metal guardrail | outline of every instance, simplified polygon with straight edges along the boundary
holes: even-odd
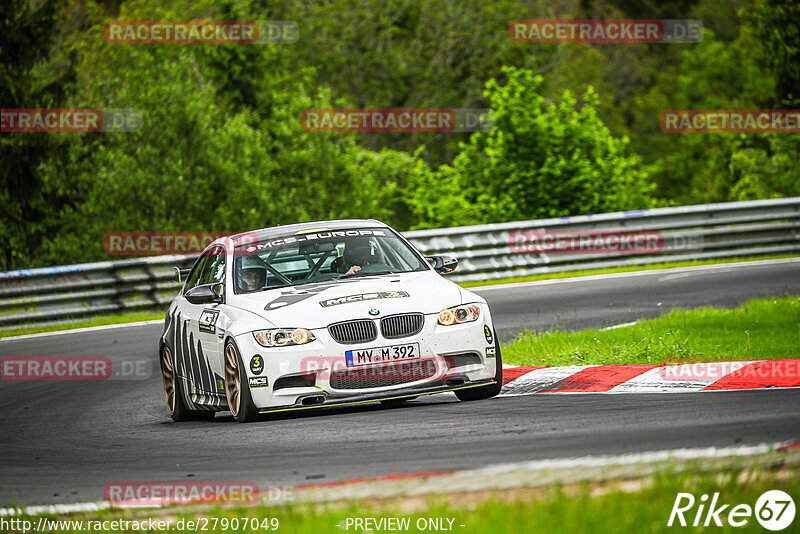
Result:
[[[455,281],[472,281],[585,269],[725,257],[791,254],[800,252],[800,197],[666,208],[407,232],[405,236],[424,254],[442,253],[456,256],[460,261],[457,271],[448,277]],[[82,316],[165,308],[180,287],[174,280],[173,266],[191,266],[194,256],[155,256],[154,257],[5,272],[0,273],[0,329],[7,330],[35,324],[42,325],[66,322]],[[659,232],[660,248],[652,251],[584,253],[527,252],[525,238],[537,232],[582,234],[588,232]]]

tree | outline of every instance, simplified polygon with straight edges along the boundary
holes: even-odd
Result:
[[[490,2],[478,0],[325,0],[318,2],[290,0],[278,7],[269,2],[269,16],[300,20],[302,45],[287,50],[300,66],[314,65],[316,72],[315,81],[331,88],[334,94],[347,100],[352,107],[365,108],[409,107],[414,108],[486,108],[481,92],[486,79],[501,75],[501,67],[507,64],[530,68],[547,63],[554,51],[554,45],[533,46],[511,42],[507,30],[511,20],[552,17],[554,9],[550,2],[505,0]],[[451,161],[457,149],[457,143],[468,138],[466,133],[404,133],[365,134],[361,143],[375,151],[385,147],[411,152],[424,144],[426,160],[437,164]]]
[[[422,218],[440,226],[475,224],[645,208],[651,205],[650,186],[637,158],[626,153],[628,139],[615,139],[596,114],[597,94],[590,88],[585,92],[580,109],[576,109],[577,102],[570,92],[565,92],[560,102],[548,102],[539,92],[544,79],[528,71],[508,67],[503,70],[508,80],[503,86],[496,79],[487,82],[485,94],[490,103],[496,125],[491,131],[472,134],[468,144],[463,144],[452,166],[442,166],[435,172],[419,173],[416,204],[422,212]]]
[[[55,23],[59,2],[52,0],[37,2],[38,7],[32,8],[29,0],[4,0],[0,20],[0,105],[4,108],[60,107],[64,102],[75,77],[72,57],[59,64],[50,63],[50,52],[56,37]],[[52,212],[65,202],[58,191],[45,191],[40,167],[48,161],[58,160],[65,152],[70,139],[47,133],[4,133],[0,137],[0,203],[4,207],[0,212],[0,232],[4,237],[3,253],[0,257],[0,270],[24,266],[50,227],[49,219]]]
[[[657,186],[655,194],[658,198],[679,204],[731,201],[732,180],[729,164],[733,153],[744,144],[764,145],[758,136],[732,133],[665,133],[659,130],[659,114],[667,110],[758,109],[758,103],[769,98],[773,91],[773,80],[754,51],[757,44],[749,28],[744,25],[735,41],[726,44],[716,39],[713,33],[707,29],[701,42],[682,48],[676,62],[665,66],[656,74],[649,90],[629,103],[633,114],[631,128],[636,134],[634,148],[652,167],[652,177]]]
[[[71,166],[60,177],[75,176],[82,200],[59,216],[61,231],[47,239],[39,261],[53,263],[103,258],[103,236],[106,232],[143,230],[235,232],[300,221],[354,217],[375,217],[391,222],[409,220],[408,208],[397,200],[409,170],[414,169],[414,156],[386,149],[377,153],[361,147],[353,134],[307,132],[303,130],[300,116],[302,109],[337,107],[343,103],[332,98],[329,90],[313,86],[313,70],[290,71],[278,46],[255,46],[244,52],[235,45],[151,46],[117,46],[103,42],[101,21],[82,37],[80,92],[88,107],[141,109],[145,117],[142,128],[134,132],[87,135],[69,151]],[[122,19],[170,18],[156,3],[141,2],[134,6],[123,5]],[[197,2],[191,6],[202,14],[213,19],[213,6]],[[247,80],[246,84],[231,83],[225,60],[231,61],[234,79]]]
[[[729,168],[733,181],[731,194],[732,200],[748,200],[800,196],[800,169],[797,165],[797,157],[800,153],[800,138],[795,134],[776,133],[765,135],[767,146],[763,148],[755,146],[741,148],[732,155]]]
[[[795,0],[755,0],[753,5],[741,11],[752,26],[755,34],[762,43],[763,51],[760,55],[769,67],[775,78],[775,91],[774,98],[765,104],[777,107],[795,107],[800,105],[800,4]]]

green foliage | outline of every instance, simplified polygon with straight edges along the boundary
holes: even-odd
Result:
[[[139,109],[144,113],[144,127],[138,132],[77,134],[5,133],[0,137],[0,229],[6,238],[0,259],[0,270],[105,259],[101,238],[108,231],[155,230],[235,231],[314,219],[374,216],[402,230],[644,208],[652,205],[775,197],[798,194],[796,135],[666,134],[658,129],[658,115],[665,109],[757,108],[795,102],[798,83],[797,5],[787,0],[687,0],[651,1],[586,0],[562,8],[537,0],[532,2],[465,0],[347,0],[258,2],[254,0],[61,0],[6,0],[0,20],[0,100],[3,108],[76,107]],[[506,31],[511,19],[568,18],[702,18],[708,30],[702,43],[678,45],[529,44],[511,42]],[[301,129],[300,113],[309,107],[493,108],[497,128],[483,133],[312,133]],[[126,45],[105,43],[102,27],[109,20],[295,20],[300,26],[300,42],[281,45]]]
[[[747,28],[742,28],[738,39],[727,44],[717,40],[711,31],[707,30],[701,42],[682,49],[676,62],[663,68],[656,77],[651,90],[630,104],[635,108],[635,121],[643,131],[634,137],[633,150],[645,155],[645,161],[652,162],[653,177],[657,186],[656,195],[683,204],[737,200],[741,197],[733,192],[738,178],[731,165],[738,151],[765,146],[763,136],[726,133],[663,133],[658,128],[657,118],[661,111],[672,109],[759,109],[758,103],[769,99],[774,87],[772,79],[763,72],[763,65],[753,52],[759,45]],[[780,194],[777,190],[770,190],[765,196]]]
[[[767,146],[742,148],[731,156],[730,171],[735,180],[730,195],[737,200],[752,200],[764,198],[774,198],[800,196],[800,169],[797,164],[797,156],[800,152],[800,139],[797,135],[777,134],[771,134],[761,137],[766,137]]]
[[[59,263],[78,256],[101,257],[104,233],[115,231],[152,230],[198,230],[235,232],[301,221],[353,217],[372,217],[394,221],[397,191],[414,163],[410,155],[386,149],[378,153],[362,148],[353,136],[304,132],[299,117],[302,109],[335,106],[328,90],[312,91],[311,71],[289,72],[275,46],[255,48],[243,55],[235,46],[198,45],[193,48],[107,45],[95,34],[97,51],[85,55],[86,94],[105,105],[144,111],[144,126],[137,132],[105,134],[72,145],[71,159],[77,163],[66,171],[74,175],[85,194],[58,217],[65,228],[81,227],[81,232],[58,233],[45,241],[43,254],[46,263]],[[123,11],[122,18],[167,18],[167,12]],[[222,65],[242,63],[231,75],[248,80],[231,84]],[[104,60],[103,77],[90,79],[92,67]],[[252,72],[243,67],[254,62],[263,68]]]
[[[549,366],[621,364],[664,364],[721,361],[786,359],[800,357],[800,299],[797,295],[780,298],[753,299],[738,308],[724,309],[710,307],[692,310],[674,309],[660,318],[640,321],[633,325],[607,330],[594,329],[569,332],[558,330],[524,333],[503,349],[503,361],[515,365],[544,365]]]
[[[750,8],[742,11],[754,29],[754,33],[763,42],[763,50],[760,56],[767,64],[774,75],[775,83],[775,96],[769,103],[776,106],[797,107],[800,103],[800,5],[794,0],[756,0]]]
[[[477,0],[326,0],[319,2],[289,0],[276,6],[271,4],[264,15],[274,18],[286,18],[300,21],[303,46],[293,50],[300,65],[313,65],[317,71],[316,82],[331,87],[336,94],[347,95],[355,108],[372,107],[452,108],[485,107],[481,92],[487,79],[500,75],[503,64],[530,67],[547,64],[556,49],[551,45],[532,47],[511,42],[507,35],[508,22],[517,19],[546,18],[555,15],[548,2],[538,0],[522,3],[515,0],[486,1]],[[364,143],[375,151],[384,146],[412,152],[423,143],[426,147],[426,158],[434,164],[450,161],[457,151],[457,143],[468,139],[465,133],[382,133],[365,135]]]
[[[417,189],[417,204],[422,219],[435,225],[460,225],[554,217],[649,207],[651,203],[646,172],[639,165],[638,158],[626,154],[627,138],[614,138],[595,112],[599,99],[590,86],[577,110],[577,100],[567,90],[558,103],[550,102],[541,95],[542,78],[527,70],[505,68],[506,82],[502,84],[492,79],[485,88],[495,123],[493,130],[472,135],[468,144],[463,145],[452,166],[445,166],[422,176],[423,186]]]
[[[34,9],[29,0],[4,0],[0,20],[0,103],[3,108],[59,107],[75,77],[71,57],[46,69],[40,69],[50,54],[53,44],[57,2],[53,0],[37,2]],[[63,154],[65,147],[63,140],[51,134],[3,133],[0,137],[0,206],[0,233],[5,237],[0,259],[0,269],[32,262],[39,239],[49,228],[48,216],[64,202],[60,194],[47,190],[37,169],[46,160]]]

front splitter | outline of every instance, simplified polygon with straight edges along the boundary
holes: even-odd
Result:
[[[457,386],[438,386],[415,389],[408,389],[397,392],[386,392],[329,399],[322,403],[310,405],[294,405],[259,409],[260,414],[319,409],[363,404],[380,401],[405,399],[414,398],[421,396],[474,388],[486,386],[495,384],[496,382],[490,379]]]

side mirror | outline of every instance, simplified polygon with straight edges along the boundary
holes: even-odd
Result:
[[[444,274],[453,272],[457,267],[458,261],[455,257],[447,255],[439,255],[435,256],[430,256],[425,259],[432,263],[433,268],[437,273]]]
[[[184,295],[189,302],[193,304],[202,304],[221,303],[223,300],[221,295],[222,283],[216,283],[214,284],[208,284],[197,286],[187,291]]]

